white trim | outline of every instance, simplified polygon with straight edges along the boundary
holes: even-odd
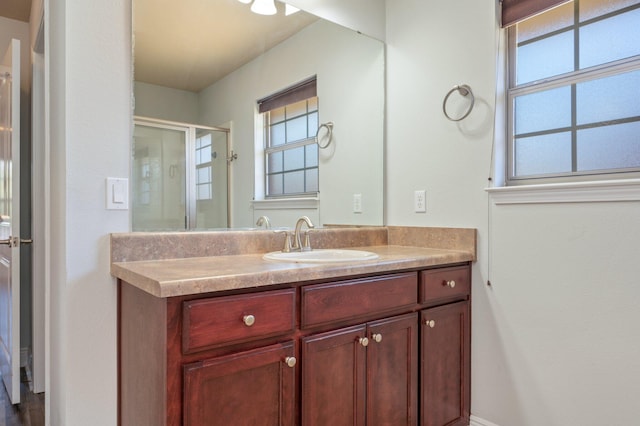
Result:
[[[633,201],[640,201],[640,179],[626,179],[619,180],[563,183],[489,188],[485,189],[495,205],[524,204],[579,203],[600,202]]]
[[[470,426],[498,426],[498,425],[487,420],[471,415],[470,418]]]
[[[276,199],[254,200],[252,203],[254,209],[261,210],[271,210],[294,209],[318,209],[320,205],[320,201],[318,197],[308,198],[286,198]]]

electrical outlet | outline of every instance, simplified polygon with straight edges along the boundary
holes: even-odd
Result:
[[[414,211],[417,213],[425,213],[426,211],[426,191],[424,190],[418,190],[414,191]]]
[[[353,213],[362,213],[362,194],[353,194]]]

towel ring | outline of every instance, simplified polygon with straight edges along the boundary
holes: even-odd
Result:
[[[315,141],[320,149],[325,149],[330,145],[332,141],[333,123],[334,122],[326,122],[328,123],[324,123],[319,126],[315,136]],[[323,127],[327,129],[327,137],[326,135],[327,140],[326,144],[322,145],[320,144],[319,140],[319,136],[320,132]]]
[[[446,118],[452,121],[460,121],[467,117],[471,112],[474,106],[475,100],[471,87],[465,84],[454,86],[446,95],[443,102],[443,111]],[[451,94],[457,90],[461,96],[465,97],[470,96],[471,100],[470,104],[467,110],[461,117],[457,118],[453,118],[447,113],[446,106],[448,100]]]

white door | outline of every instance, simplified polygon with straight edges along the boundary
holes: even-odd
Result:
[[[0,70],[0,372],[12,404],[20,403],[20,298],[19,215],[20,189],[19,185],[20,119],[20,41],[13,39],[6,52]]]

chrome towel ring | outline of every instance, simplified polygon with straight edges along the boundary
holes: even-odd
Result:
[[[324,123],[319,126],[315,136],[315,141],[320,149],[325,149],[332,143],[333,122],[326,122],[328,123]],[[324,145],[320,144],[319,139],[319,135],[322,128],[326,128],[327,130],[326,136],[327,141]]]
[[[443,112],[447,119],[454,121],[460,121],[467,117],[471,112],[474,106],[475,102],[475,98],[472,91],[470,86],[465,84],[454,86],[446,95],[443,102]],[[447,102],[452,93],[458,91],[461,96],[466,97],[470,97],[470,105],[466,111],[461,117],[457,118],[452,118],[447,112],[446,108]]]

